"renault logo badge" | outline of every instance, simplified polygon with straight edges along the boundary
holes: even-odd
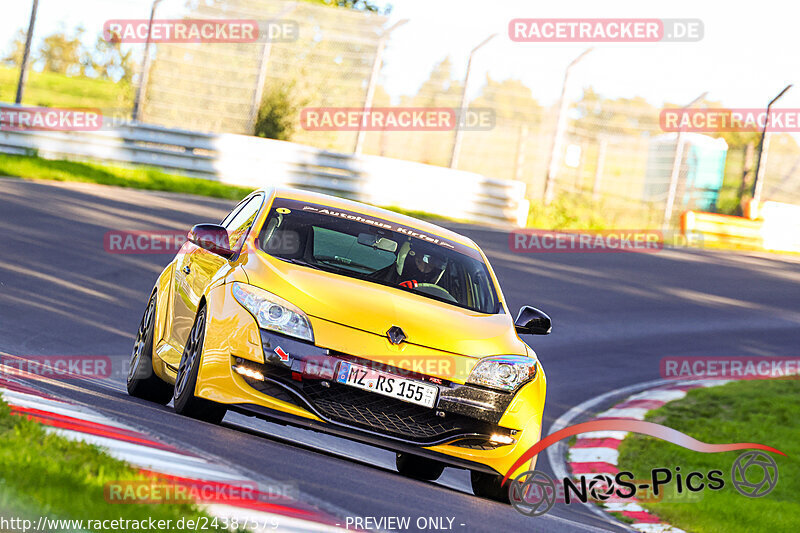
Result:
[[[391,343],[397,345],[401,343],[407,339],[406,335],[400,327],[396,326],[392,326],[387,332],[387,337]]]

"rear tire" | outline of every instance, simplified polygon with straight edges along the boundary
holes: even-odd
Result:
[[[396,453],[396,465],[398,472],[407,477],[419,480],[428,481],[436,481],[441,475],[445,467],[443,463],[430,459],[405,453]]]
[[[201,359],[206,323],[206,312],[205,307],[201,307],[196,317],[195,322],[189,334],[180,362],[175,383],[173,399],[175,411],[179,414],[215,424],[220,424],[227,410],[225,406],[209,400],[198,398],[194,395]]]
[[[129,395],[164,405],[168,403],[173,393],[172,386],[160,379],[153,371],[154,326],[156,317],[156,293],[153,292],[140,323],[131,356],[126,384]]]
[[[509,503],[509,498],[508,489],[510,481],[506,485],[502,485],[503,476],[494,474],[488,474],[483,472],[471,471],[471,482],[473,493],[477,496],[486,498],[503,503]]]

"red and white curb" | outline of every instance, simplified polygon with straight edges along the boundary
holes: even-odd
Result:
[[[576,435],[578,440],[567,450],[567,463],[574,477],[583,474],[608,474],[613,476],[619,472],[618,463],[619,456],[618,447],[628,433],[621,431],[599,431]],[[690,383],[666,384],[631,395],[625,400],[598,414],[593,420],[616,419],[644,420],[646,413],[667,403],[685,397],[688,390],[701,387],[709,387],[722,385],[729,382],[722,380],[705,380]],[[674,533],[685,533],[681,530],[665,523],[641,506],[635,497],[622,502],[602,502],[604,512],[614,512],[634,521],[630,526],[639,531],[647,533],[669,532]]]
[[[0,379],[0,394],[15,414],[28,417],[46,426],[46,430],[67,438],[96,445],[112,456],[140,469],[143,473],[170,480],[185,486],[210,486],[224,492],[237,493],[245,483],[250,489],[249,497],[223,503],[198,503],[207,513],[221,519],[238,520],[240,524],[247,520],[247,529],[255,532],[266,531],[315,532],[343,530],[334,524],[342,521],[284,495],[276,496],[273,491],[226,466],[215,463],[197,455],[157,441],[148,435],[88,408],[58,399],[15,381]]]

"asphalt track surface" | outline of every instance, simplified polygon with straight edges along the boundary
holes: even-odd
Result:
[[[16,355],[104,355],[112,357],[114,374],[104,381],[66,380],[42,384],[45,389],[97,409],[180,447],[222,460],[259,479],[293,484],[304,499],[341,518],[399,516],[453,518],[453,531],[624,531],[581,505],[558,505],[545,517],[527,518],[507,506],[471,496],[466,471],[448,468],[439,483],[426,483],[407,479],[394,472],[392,453],[313,432],[279,426],[239,415],[227,415],[221,428],[178,416],[171,409],[128,397],[124,389],[124,370],[147,296],[170,254],[130,255],[106,253],[102,237],[109,230],[186,230],[195,223],[219,221],[234,203],[185,195],[88,185],[0,179],[0,351]],[[578,253],[520,254],[509,251],[507,232],[454,225],[477,242],[489,256],[513,313],[525,303],[544,309],[554,320],[551,336],[529,338],[547,373],[548,385],[544,429],[573,406],[614,389],[659,378],[659,362],[664,356],[796,355],[800,339],[800,262],[786,257],[726,252],[666,250],[658,253]],[[537,468],[552,471],[544,454]]]

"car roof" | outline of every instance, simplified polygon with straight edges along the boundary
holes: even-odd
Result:
[[[274,194],[276,198],[304,201],[315,204],[319,204],[335,209],[339,209],[356,212],[363,215],[381,219],[400,225],[408,226],[423,233],[433,235],[479,250],[476,244],[469,238],[438,225],[396,212],[359,202],[324,194],[287,187],[276,187],[260,189],[268,194]]]

